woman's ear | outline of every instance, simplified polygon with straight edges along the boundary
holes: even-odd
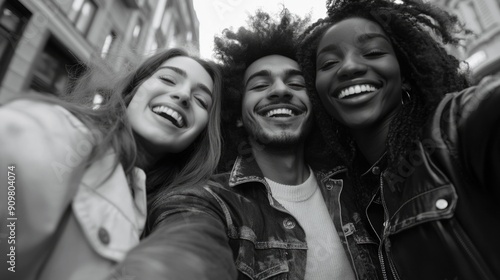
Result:
[[[243,127],[243,123],[241,119],[242,118],[238,118],[236,122],[236,127],[240,128]]]
[[[406,91],[411,91],[412,87],[411,87],[410,83],[406,82],[403,82],[401,88]]]
[[[411,89],[411,85],[409,81],[406,77],[402,75],[401,78],[401,86],[403,90],[410,91]]]

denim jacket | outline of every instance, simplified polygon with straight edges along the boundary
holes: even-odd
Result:
[[[215,175],[209,184],[203,187],[184,189],[172,194],[158,210],[152,212],[152,217],[155,222],[153,229],[153,236],[158,228],[181,228],[188,223],[194,224],[193,219],[200,224],[206,223],[217,224],[219,229],[218,241],[210,239],[210,233],[202,234],[203,226],[191,227],[191,230],[180,230],[175,234],[187,236],[192,233],[197,234],[204,239],[184,237],[196,243],[189,247],[193,254],[207,256],[225,246],[232,254],[232,260],[238,272],[238,279],[303,279],[305,273],[307,245],[304,231],[292,215],[273,198],[269,187],[253,157],[237,158],[231,173]],[[327,173],[315,172],[323,196],[347,255],[358,279],[378,279],[378,267],[376,252],[377,244],[368,234],[358,212],[346,207],[340,207],[340,201],[343,196],[343,190],[349,187],[345,185],[346,168],[339,167]],[[213,257],[202,260],[211,268],[210,272],[228,270],[219,259],[228,259],[220,253],[213,253]],[[204,279],[229,279],[218,274]],[[164,239],[177,238],[171,229],[169,237],[163,234]],[[197,268],[185,267],[181,270],[193,273]],[[157,242],[154,246],[168,246],[168,244]],[[188,277],[184,274],[184,279],[195,279]],[[171,246],[179,245],[171,242]]]

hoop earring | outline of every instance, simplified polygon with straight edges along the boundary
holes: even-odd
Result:
[[[240,128],[243,127],[243,124],[241,119],[237,119],[236,122],[236,127]]]
[[[412,99],[410,94],[406,88],[402,87],[402,91],[405,93],[407,98],[406,97],[406,101],[405,103],[405,98],[401,97],[401,104],[404,105],[412,101],[410,100]]]

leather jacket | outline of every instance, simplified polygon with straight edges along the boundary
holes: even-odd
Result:
[[[307,247],[304,231],[292,215],[272,197],[270,189],[260,169],[252,156],[238,157],[231,172],[215,175],[207,186],[183,189],[171,194],[160,207],[151,214],[152,221],[156,221],[150,236],[143,241],[151,247],[156,247],[171,251],[172,246],[179,246],[184,253],[204,257],[199,261],[211,270],[201,271],[201,266],[189,267],[189,263],[179,261],[178,270],[183,272],[183,279],[196,279],[194,275],[204,275],[204,279],[230,279],[226,252],[232,253],[231,258],[238,272],[237,279],[304,279]],[[354,204],[345,202],[340,210],[340,200],[343,196],[343,190],[351,189],[343,185],[347,168],[339,167],[327,173],[314,172],[326,203],[347,255],[358,279],[379,279],[380,274],[377,256],[377,244],[365,228],[359,213],[344,206]],[[183,246],[167,240],[179,240],[179,236],[189,241],[190,246]],[[204,232],[209,225],[218,227],[211,232]],[[153,268],[142,268],[150,275]],[[154,258],[170,259],[165,254]],[[168,271],[161,276],[171,279]],[[162,243],[153,240],[162,238],[166,240]],[[149,266],[145,260],[144,265]]]
[[[369,221],[380,239],[379,256],[383,271],[384,279],[500,279],[500,209],[497,205],[500,195],[500,81],[490,80],[458,93],[446,94],[425,127],[417,148],[399,168],[396,174],[385,171],[379,175],[380,187],[366,210]],[[373,214],[383,210],[383,224],[376,224],[377,217]]]

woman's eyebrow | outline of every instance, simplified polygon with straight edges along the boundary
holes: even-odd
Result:
[[[187,78],[187,72],[179,68],[171,66],[161,66],[163,67],[159,67],[158,70],[163,69],[169,69],[175,72],[185,78]],[[211,96],[213,95],[211,90],[205,85],[201,83],[199,83],[198,82],[197,87]]]
[[[383,34],[379,33],[366,33],[358,36],[357,39],[359,43],[365,43],[370,40],[376,38],[381,38],[385,40],[389,43],[390,43],[390,41],[388,37]]]
[[[326,46],[321,49],[317,52],[317,56],[319,56],[321,53],[326,52],[333,52],[339,49],[338,45],[330,44]]]
[[[375,38],[381,38],[385,40],[389,43],[391,43],[390,39],[386,36],[384,34],[378,33],[366,33],[360,35],[355,39],[357,39],[357,43],[362,44],[363,44]],[[342,46],[338,46],[337,44],[329,44],[321,49],[317,52],[317,56],[324,52],[333,52],[337,50],[342,48]]]
[[[183,70],[179,68],[171,66],[161,66],[163,67],[159,67],[157,71],[161,69],[169,69],[184,77],[185,78],[187,77],[187,73]]]

